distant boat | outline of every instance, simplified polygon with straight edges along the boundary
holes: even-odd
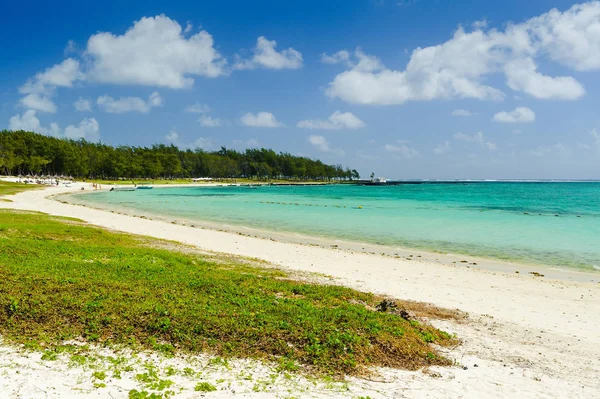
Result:
[[[113,187],[109,190],[112,191],[134,191],[137,189],[134,187]]]
[[[137,186],[136,189],[140,190],[147,189],[151,189],[154,187],[150,185],[139,185],[141,186]]]
[[[386,185],[388,180],[382,177],[376,177],[378,178],[373,178],[368,182],[364,183],[367,185]]]

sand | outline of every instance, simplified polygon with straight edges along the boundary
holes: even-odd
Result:
[[[0,207],[44,212],[53,215],[75,217],[95,225],[125,232],[178,241],[206,250],[262,259],[282,269],[325,274],[328,282],[405,299],[429,302],[442,307],[455,308],[470,313],[467,323],[435,322],[437,326],[457,334],[464,343],[446,354],[458,363],[455,367],[434,369],[426,373],[391,370],[380,370],[381,377],[374,381],[351,379],[343,390],[324,387],[303,392],[299,387],[312,385],[311,381],[300,381],[293,388],[285,387],[285,382],[277,382],[261,393],[250,389],[228,390],[224,388],[205,397],[316,397],[320,398],[369,396],[373,398],[485,398],[489,397],[552,398],[600,398],[600,279],[592,273],[583,279],[579,273],[563,272],[542,278],[526,274],[527,267],[511,264],[488,269],[423,258],[411,260],[338,249],[250,237],[227,232],[196,228],[155,220],[144,219],[55,201],[47,196],[80,189],[79,184],[21,193],[11,197],[13,202],[0,202]],[[9,398],[49,397],[127,397],[127,390],[119,387],[117,381],[107,381],[107,388],[72,389],[87,371],[55,363],[41,362],[32,355],[2,345],[0,371],[0,392],[9,392]],[[44,389],[38,392],[32,387],[44,380]],[[174,397],[195,397],[187,391]],[[515,266],[523,271],[516,275]],[[472,263],[474,258],[462,257]]]

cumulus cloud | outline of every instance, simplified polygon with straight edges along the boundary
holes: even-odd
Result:
[[[44,134],[55,135],[59,133],[60,129],[56,123],[51,124],[50,128],[43,127],[38,119],[36,114],[36,110],[27,110],[22,114],[18,114],[10,118],[9,123],[9,130],[17,131],[19,130],[28,131],[32,131],[37,133]]]
[[[470,111],[462,109],[457,109],[453,111],[451,115],[453,116],[464,117],[468,117],[472,116],[472,113]]]
[[[122,97],[118,99],[106,95],[98,97],[96,102],[98,106],[106,112],[119,114],[124,113],[133,112],[148,113],[152,107],[159,107],[163,105],[163,99],[157,92],[153,92],[146,101],[138,97]]]
[[[493,116],[492,120],[496,122],[507,123],[530,123],[535,121],[535,113],[530,109],[526,107],[517,107],[515,110],[507,112],[507,111],[498,112]]]
[[[342,155],[344,154],[343,150],[339,149],[331,148],[326,138],[322,136],[312,135],[308,137],[308,142],[315,148],[319,151],[325,153],[333,153],[338,155]]]
[[[25,94],[42,93],[48,95],[52,93],[56,87],[72,87],[74,82],[78,80],[83,80],[84,76],[80,69],[79,61],[72,58],[68,58],[61,63],[48,68],[43,72],[38,73],[34,77],[30,79],[20,88],[20,92]]]
[[[248,112],[241,117],[241,121],[244,126],[253,127],[271,128],[284,127],[285,125],[277,120],[273,114],[269,112],[260,112],[255,114]]]
[[[211,112],[211,108],[207,105],[198,102],[194,104],[186,107],[185,110],[187,112],[194,113],[198,113],[202,114],[198,120],[201,126],[206,127],[213,128],[220,127],[225,125],[229,125],[229,121],[222,119],[213,117],[207,114]]]
[[[418,151],[400,142],[397,145],[393,144],[386,144],[384,147],[385,151],[393,153],[399,157],[406,159],[410,159],[418,157],[421,155]]]
[[[99,123],[97,122],[95,118],[84,118],[77,126],[71,125],[67,126],[64,131],[64,137],[71,139],[78,139],[82,138],[88,141],[96,141],[99,139],[100,135]]]
[[[585,94],[585,88],[577,81],[571,77],[552,77],[543,75],[539,73],[533,59],[529,58],[514,60],[506,64],[505,71],[508,86],[513,90],[524,92],[536,98],[543,99],[552,99],[575,100],[581,97]]]
[[[439,145],[433,149],[433,152],[436,154],[441,155],[447,153],[451,151],[451,146],[449,142],[450,141],[445,141],[444,143]]]
[[[256,45],[253,50],[253,55],[251,59],[243,60],[238,55],[238,61],[234,64],[234,69],[250,69],[263,68],[280,70],[281,69],[297,69],[302,67],[303,62],[303,58],[301,53],[293,48],[289,48],[278,52],[275,48],[277,44],[275,40],[268,40],[266,37],[262,36],[257,39]]]
[[[32,131],[37,133],[59,137],[63,137],[71,139],[78,139],[82,138],[91,141],[97,141],[100,136],[100,132],[99,125],[95,118],[85,118],[77,125],[70,125],[65,128],[63,133],[57,123],[51,123],[49,127],[42,126],[36,114],[36,110],[28,110],[21,115],[17,114],[9,119],[9,130],[17,130]]]
[[[350,54],[347,50],[342,50],[330,55],[323,53],[321,56],[321,61],[326,64],[344,64],[350,67],[354,66],[350,60]]]
[[[25,84],[19,88],[20,93],[27,95],[20,100],[21,105],[29,109],[39,111],[51,113],[55,113],[57,108],[52,99],[58,87],[72,87],[75,81],[84,79],[84,75],[80,70],[80,65],[78,61],[72,58],[68,58],[62,62],[46,69],[42,72],[38,73],[33,77],[27,80]]]
[[[174,130],[169,131],[169,132],[165,137],[165,138],[169,143],[174,144],[178,143],[179,139],[179,135],[177,131],[173,129]]]
[[[20,103],[26,108],[39,111],[51,113],[56,113],[57,108],[54,102],[47,97],[36,93],[31,93],[33,94],[29,94],[20,100]]]
[[[358,54],[348,61],[350,69],[339,74],[331,81],[326,91],[327,95],[350,103],[363,104],[402,104],[408,101],[461,98],[500,100],[506,96],[501,90],[486,84],[488,76],[495,74],[504,74],[508,88],[542,99],[555,99],[574,100],[586,94],[584,87],[571,76],[550,77],[538,72],[535,59],[547,56],[552,60],[577,71],[600,70],[600,1],[578,4],[563,12],[554,9],[542,15],[519,24],[509,24],[504,31],[487,30],[485,25],[477,24],[474,31],[468,32],[460,26],[451,39],[438,45],[414,49],[405,69],[395,70],[379,64],[379,68],[361,68]],[[344,61],[342,57],[332,57],[329,61]]]
[[[365,127],[365,123],[353,114],[349,112],[345,112],[335,111],[326,121],[322,120],[304,120],[297,123],[297,127],[301,128],[314,129],[336,130],[343,129],[359,129]]]
[[[90,79],[100,82],[119,84],[130,84],[165,87],[177,89],[193,87],[195,76],[213,78],[225,74],[226,60],[215,50],[212,36],[208,32],[203,31],[188,37],[178,22],[164,15],[160,15],[153,17],[145,17],[135,22],[122,36],[107,32],[101,32],[91,36],[87,43],[86,54],[91,63],[88,75]]]
[[[78,100],[73,103],[74,107],[75,107],[76,111],[83,112],[88,112],[92,110],[92,108],[91,101],[87,99],[80,97]]]
[[[540,16],[527,21],[526,26],[533,38],[544,51],[555,61],[579,71],[590,71],[600,69],[600,2],[592,1],[575,5],[563,12],[554,9]]]

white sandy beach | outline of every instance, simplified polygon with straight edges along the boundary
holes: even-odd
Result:
[[[404,299],[428,302],[443,307],[459,309],[470,314],[468,323],[436,322],[437,326],[457,334],[464,343],[447,354],[461,366],[434,369],[431,373],[384,370],[379,381],[350,380],[347,391],[319,389],[293,393],[280,389],[256,393],[252,389],[222,390],[207,394],[206,397],[315,397],[323,398],[368,396],[374,398],[600,398],[600,278],[590,277],[588,283],[563,271],[559,280],[549,273],[545,278],[534,277],[525,272],[526,266],[516,275],[514,265],[490,270],[427,260],[409,260],[343,250],[289,243],[244,236],[227,232],[196,228],[62,203],[46,197],[57,193],[80,190],[80,183],[68,187],[53,187],[25,192],[9,197],[14,202],[0,202],[0,207],[43,212],[54,215],[78,218],[92,224],[115,230],[177,241],[207,250],[261,259],[285,270],[321,273],[331,277],[329,282]],[[26,354],[0,344],[0,393],[1,398],[127,397],[127,384],[122,381],[106,381],[107,388],[78,387],[79,370],[40,362],[39,355]],[[201,397],[188,392],[174,397]]]

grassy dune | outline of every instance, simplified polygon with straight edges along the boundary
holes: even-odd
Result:
[[[399,311],[379,311],[375,309],[382,298],[343,287],[314,284],[295,280],[279,270],[254,266],[239,260],[168,249],[169,243],[136,236],[115,233],[89,226],[72,219],[57,218],[42,214],[0,210],[0,333],[6,340],[34,347],[52,348],[69,339],[82,338],[90,342],[127,345],[166,352],[208,352],[224,357],[246,357],[276,361],[285,370],[303,369],[320,374],[356,374],[363,371],[365,366],[389,366],[414,370],[424,366],[450,364],[431,344],[448,345],[455,343],[455,339],[425,323],[401,317]],[[437,317],[452,317],[451,313],[416,304],[397,302],[398,307],[418,314],[424,312]]]

